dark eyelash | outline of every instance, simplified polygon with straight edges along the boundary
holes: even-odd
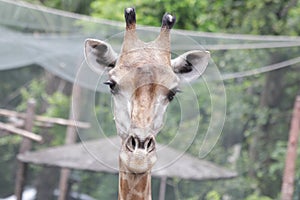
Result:
[[[115,88],[116,86],[116,82],[113,80],[108,80],[103,83],[107,85],[110,87],[112,93],[114,93]]]
[[[177,92],[182,92],[177,88],[173,88],[175,89],[171,89],[167,95],[167,98],[170,102],[174,99],[174,95],[175,96]]]

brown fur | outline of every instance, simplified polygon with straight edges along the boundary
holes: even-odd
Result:
[[[119,195],[118,199],[121,200],[151,200],[151,176],[150,172],[146,172],[141,174],[137,174],[126,171],[122,171],[125,170],[124,167],[119,167],[123,169],[119,174],[119,187],[120,187],[119,191]],[[120,165],[122,165],[121,162]]]

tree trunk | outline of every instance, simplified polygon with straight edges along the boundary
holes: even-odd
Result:
[[[282,196],[281,200],[292,200],[294,191],[294,187],[295,171],[296,167],[297,151],[297,146],[299,138],[300,126],[300,95],[296,98],[295,102],[292,119],[291,120],[289,138],[287,151],[286,156],[285,167],[282,186],[281,192]]]
[[[43,167],[41,171],[38,176],[37,183],[37,193],[36,198],[37,200],[50,199],[48,200],[54,199],[53,193],[57,186],[58,177],[59,169],[57,168],[47,167]]]
[[[250,163],[254,163],[249,167],[249,176],[253,178],[257,178],[257,174],[258,168],[263,169],[267,169],[271,163],[271,159],[269,154],[266,152],[272,152],[274,148],[274,135],[279,134],[276,130],[271,128],[270,121],[272,114],[268,112],[272,109],[279,108],[279,105],[283,97],[284,87],[284,78],[286,69],[282,69],[278,70],[272,71],[266,74],[265,82],[263,88],[260,98],[259,111],[265,118],[263,123],[257,122],[259,126],[259,131],[255,132],[250,143],[249,148],[249,157]],[[278,187],[276,186],[268,187],[267,185],[272,183],[267,182],[270,180],[264,174],[261,181],[265,182],[267,186],[260,185],[262,192],[266,195],[272,196],[273,192],[275,191],[274,187]],[[276,63],[282,60],[280,55],[276,54],[272,54],[270,57],[271,63]],[[260,164],[258,166],[258,160]],[[277,186],[280,187],[280,185]]]
[[[25,163],[18,161],[18,167],[16,177],[16,182],[15,191],[16,199],[18,200],[22,200],[22,195],[25,184],[26,175],[27,173],[27,163]],[[30,131],[32,131],[33,125],[34,124],[35,108],[36,103],[35,100],[31,99],[29,99],[27,105],[27,109],[25,123],[25,130]],[[25,153],[25,152],[30,150],[32,146],[32,142],[30,139],[23,137],[19,151],[20,154]]]

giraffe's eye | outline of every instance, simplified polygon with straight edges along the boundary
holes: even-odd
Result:
[[[169,100],[170,103],[174,98],[174,97],[178,91],[179,92],[181,91],[177,88],[176,88],[169,90],[169,91],[167,95],[167,99]]]
[[[108,85],[110,88],[112,93],[115,93],[116,86],[116,82],[113,80],[107,80],[109,81],[105,81],[104,84]]]

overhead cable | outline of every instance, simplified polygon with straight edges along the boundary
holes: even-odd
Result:
[[[276,70],[291,66],[300,62],[300,57],[296,57],[298,58],[295,58],[278,63],[266,66],[259,68],[254,69],[246,71],[233,73],[222,75],[222,80],[224,80],[240,78],[251,76],[259,74]]]
[[[240,34],[220,33],[202,32],[186,30],[176,30],[180,32],[190,36],[200,37],[215,38],[221,39],[242,40],[246,40],[269,41],[280,42],[287,41],[291,41],[289,42],[295,41],[300,42],[300,37],[296,36],[285,36],[263,35],[256,35]],[[10,4],[13,4],[18,6],[27,8],[43,12],[70,18],[87,21],[103,24],[111,25],[120,27],[124,26],[124,23],[116,21],[104,19],[96,18],[84,15],[69,12],[55,9],[46,7],[45,6],[35,5],[21,1],[1,0],[0,1],[3,2]],[[142,26],[140,27],[149,28],[158,28],[156,27]]]

